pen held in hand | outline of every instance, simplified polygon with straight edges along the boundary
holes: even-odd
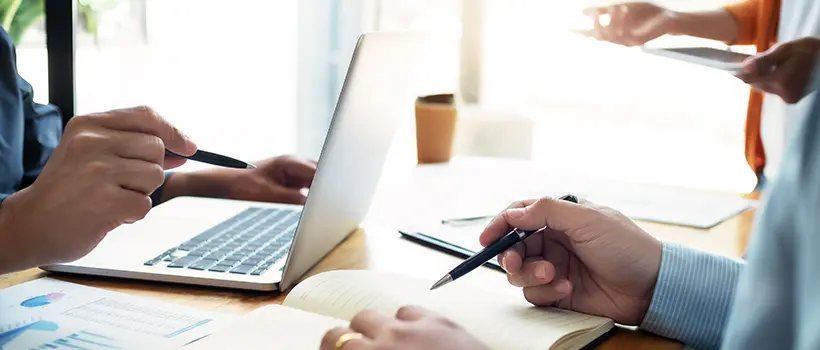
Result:
[[[430,289],[433,290],[445,285],[463,276],[487,262],[503,252],[511,248],[539,230],[534,230],[530,231],[522,230],[516,228],[505,235],[498,240],[490,244],[474,255],[468,258],[435,283]],[[577,197],[573,195],[565,195],[559,199],[578,203]]]
[[[247,163],[230,157],[210,152],[199,150],[191,156],[185,156],[166,150],[166,154],[208,164],[232,168],[248,169],[257,168],[253,164]]]

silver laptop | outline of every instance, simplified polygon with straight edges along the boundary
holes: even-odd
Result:
[[[364,33],[357,43],[319,160],[316,174],[304,206],[189,197],[175,198],[154,208],[142,221],[115,229],[87,256],[71,263],[41,267],[45,270],[73,273],[255,290],[286,290],[359,226],[369,209],[387,154],[402,116],[412,118],[417,74],[425,39],[418,34],[389,32]]]

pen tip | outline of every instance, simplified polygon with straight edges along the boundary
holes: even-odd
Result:
[[[246,167],[248,169],[253,169],[258,168],[255,165],[251,164],[248,163]]]
[[[434,290],[447,284],[453,281],[451,275],[447,274],[436,282],[433,285],[430,289],[430,290]]]

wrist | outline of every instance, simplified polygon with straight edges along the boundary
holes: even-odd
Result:
[[[231,198],[231,194],[224,181],[219,180],[224,177],[220,169],[180,173],[174,173],[173,176],[168,177],[163,187],[162,197],[162,202],[181,196],[206,197],[217,198]]]
[[[0,205],[0,275],[37,266],[41,260],[37,255],[37,250],[32,250],[30,242],[32,233],[27,231],[22,224],[25,220],[21,214],[23,212],[20,208],[24,206],[29,189],[24,189],[5,198]]]
[[[666,33],[670,35],[682,36],[691,34],[691,30],[689,29],[691,21],[687,13],[674,11],[670,10],[666,10],[665,14],[662,17],[661,27],[664,28]]]

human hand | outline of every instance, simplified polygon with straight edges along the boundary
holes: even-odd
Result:
[[[152,207],[150,194],[164,182],[164,170],[182,165],[186,160],[179,157],[165,157],[166,149],[182,155],[191,155],[197,150],[196,145],[178,130],[148,107],[136,107],[74,117],[67,125],[61,140],[36,181],[30,186],[7,198],[0,213],[4,218],[0,223],[14,235],[15,249],[30,267],[40,265],[76,260],[91,251],[107,233],[122,224],[141,220]]]
[[[192,196],[226,198],[241,200],[295,204],[304,204],[306,199],[305,190],[311,186],[316,170],[317,162],[288,155],[268,159],[255,163],[258,168],[252,169],[217,168],[187,173],[178,173],[171,177],[163,190],[163,198],[167,199],[179,196]]]
[[[459,326],[451,321],[422,308],[411,306],[406,306],[399,309],[394,318],[387,317],[374,311],[366,310],[359,313],[352,319],[349,327],[336,328],[327,332],[323,338],[320,346],[320,350],[363,350],[380,349],[403,350],[437,350],[452,349],[475,350],[487,350],[485,346]],[[338,346],[339,339],[346,334],[360,334],[361,338],[353,338]]]
[[[744,71],[736,76],[758,90],[777,95],[787,103],[791,104],[796,103],[811,92],[807,90],[808,82],[812,77],[820,49],[820,38],[812,37],[807,37],[779,44],[767,51],[752,57],[744,63]]]
[[[648,2],[633,2],[631,3],[624,3],[601,7],[588,8],[583,11],[585,15],[592,17],[594,24],[594,29],[581,33],[600,40],[626,46],[638,46],[671,32],[675,13],[667,9]],[[609,16],[609,22],[606,26],[601,24],[601,18],[604,14]]]
[[[492,220],[480,235],[480,243],[485,247],[514,228],[526,230],[540,230],[512,249],[499,255],[499,261],[506,271],[510,283],[523,289],[523,294],[528,301],[538,306],[555,305],[562,308],[611,318],[622,324],[637,325],[641,323],[649,307],[660,267],[662,247],[661,242],[649,235],[628,218],[615,210],[583,201],[579,204],[550,198],[527,200],[515,203]]]

